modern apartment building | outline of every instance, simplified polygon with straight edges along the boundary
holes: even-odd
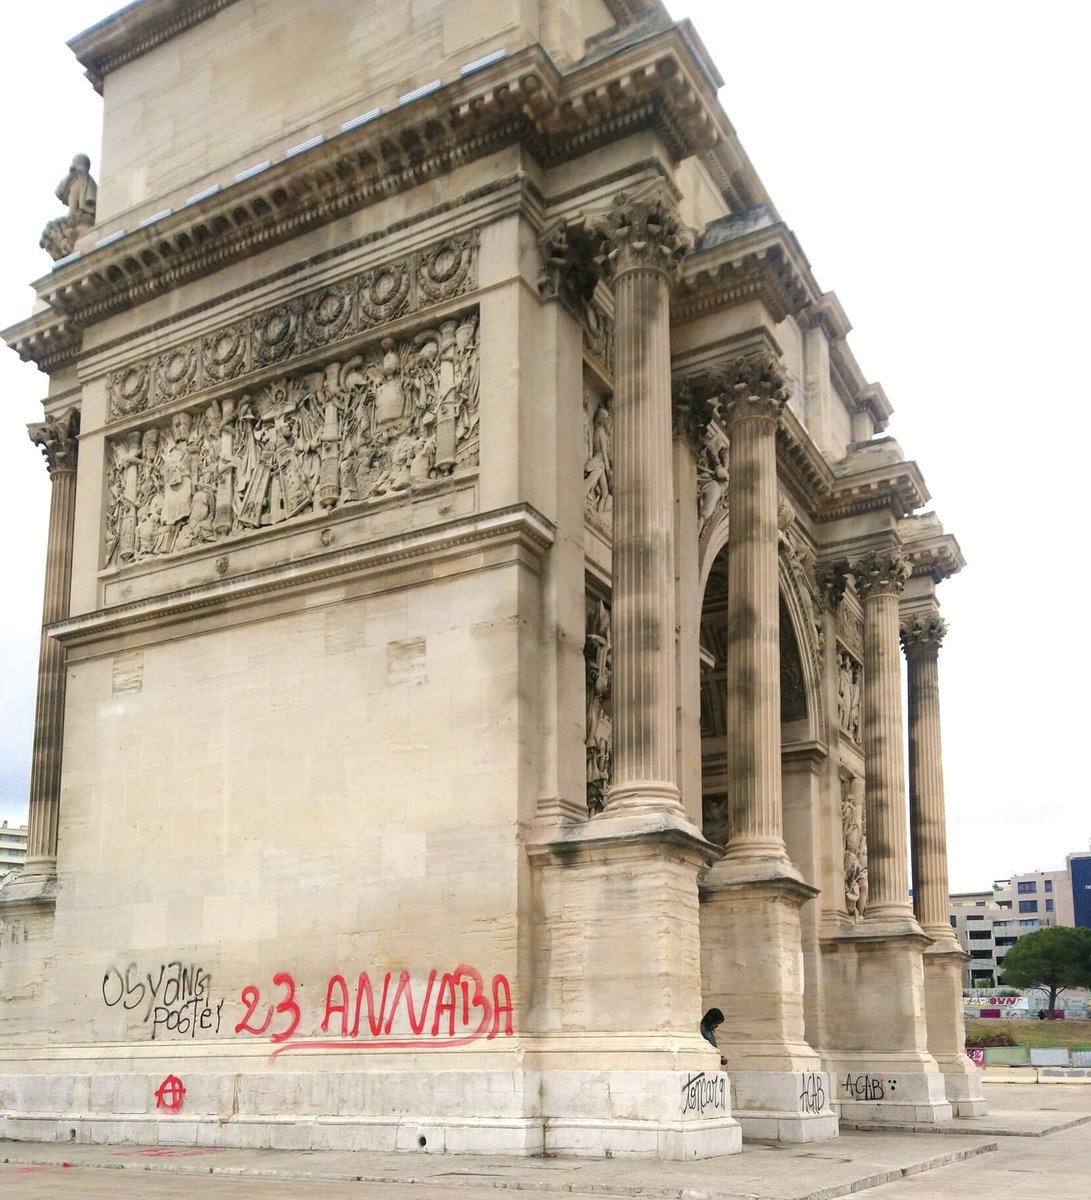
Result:
[[[28,837],[28,826],[24,824],[17,827],[10,827],[8,822],[5,818],[0,826],[0,876],[23,863],[26,857]]]
[[[970,957],[964,968],[963,981],[966,988],[994,987],[1002,983],[1002,965],[1008,949],[1025,933],[1056,925],[1091,927],[1091,855],[1090,851],[1067,855],[1065,869],[1014,874],[1008,879],[997,880],[991,889],[979,892],[951,894],[950,899],[950,919],[959,941]]]

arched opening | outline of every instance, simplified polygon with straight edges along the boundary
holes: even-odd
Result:
[[[726,711],[727,582],[727,543],[720,547],[707,572],[700,621],[700,652],[702,665],[700,703],[702,782],[702,817],[705,836],[722,846],[726,839],[728,804],[726,764],[729,732]],[[780,666],[780,726],[782,751],[811,742],[814,716],[811,686],[789,604],[782,588],[779,606]]]

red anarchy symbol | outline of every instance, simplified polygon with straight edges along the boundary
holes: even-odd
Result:
[[[155,1093],[157,1108],[175,1112],[181,1111],[183,1100],[186,1090],[181,1080],[173,1075],[169,1075],[161,1084]]]

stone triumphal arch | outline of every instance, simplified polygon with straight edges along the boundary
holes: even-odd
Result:
[[[710,1156],[738,1151],[743,1134],[797,1141],[836,1137],[839,1118],[929,1124],[983,1112],[979,1078],[961,1049],[960,951],[949,927],[936,655],[945,632],[935,589],[963,560],[933,513],[921,473],[886,433],[890,403],[859,371],[837,297],[821,290],[715,98],[719,77],[689,22],[672,23],[658,0],[425,0],[409,5],[277,0],[140,0],[70,43],[106,103],[101,166],[76,156],[41,242],[53,257],[32,316],[6,331],[7,344],[49,376],[43,421],[30,430],[47,463],[52,499],[27,865],[0,890],[0,1135],[214,1144]],[[697,1031],[709,1006],[728,1014],[715,1051]]]

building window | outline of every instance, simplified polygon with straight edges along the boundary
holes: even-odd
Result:
[[[968,936],[970,940],[986,940],[990,939],[992,935],[991,931],[986,929],[976,930],[977,929],[968,931]]]
[[[991,950],[987,949],[983,950],[975,950],[971,951],[971,957],[974,959],[991,959],[993,956]]]
[[[952,914],[950,917],[950,923],[952,927],[957,927],[957,920],[956,916]]]
[[[1018,894],[1032,894],[1037,892],[1037,881],[1020,881],[1017,886]]]
[[[1037,927],[1039,923],[1037,919],[1022,919],[1018,922],[1020,927]]]
[[[1047,893],[1052,893],[1053,889],[1053,880],[1046,880],[1044,883],[1044,891]]]
[[[1054,912],[1054,902],[1052,898],[1047,898],[1045,902],[1045,908],[1046,912]]]
[[[984,921],[984,916],[980,914],[966,914],[966,921]]]
[[[1024,900],[1019,902],[1019,912],[1022,913],[1038,912],[1038,904],[1037,900]]]

